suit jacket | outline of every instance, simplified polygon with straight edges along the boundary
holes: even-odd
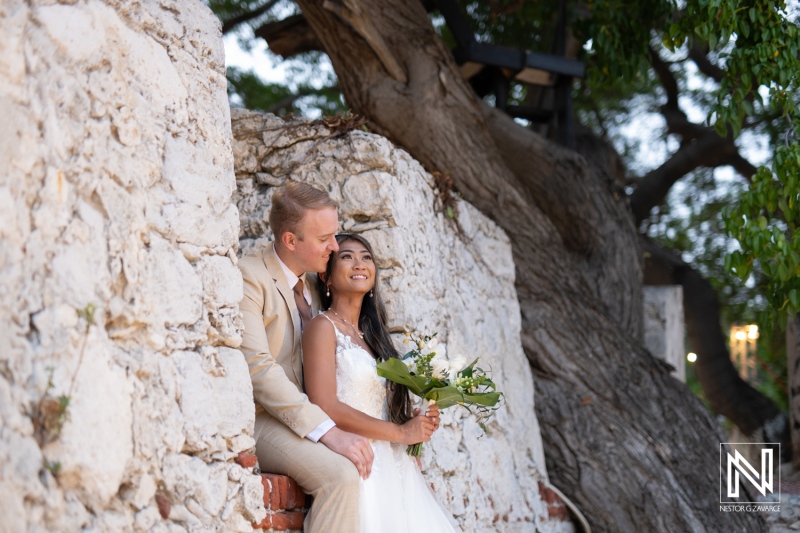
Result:
[[[256,439],[270,416],[279,420],[302,437],[329,418],[321,408],[311,403],[303,392],[303,375],[300,318],[292,290],[289,286],[273,248],[270,247],[262,252],[243,257],[237,262],[243,277],[244,295],[240,305],[244,320],[244,336],[240,347],[249,366],[256,406]],[[315,275],[307,274],[306,278],[312,297],[312,316],[319,311],[319,303],[315,289]]]

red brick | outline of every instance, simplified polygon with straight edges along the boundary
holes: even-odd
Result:
[[[272,486],[265,474],[261,474],[261,478],[263,489],[263,502],[265,507],[268,511],[272,509],[271,499],[272,491]]]
[[[264,505],[269,510],[281,510],[280,491],[280,486],[279,479],[283,477],[275,474],[263,474],[262,472],[261,476],[264,489]]]
[[[303,508],[305,505],[306,495],[293,479],[287,477],[287,488],[285,498],[282,497],[283,504],[285,509],[290,510]]]
[[[271,528],[271,514],[268,513],[266,517],[259,523],[253,523],[252,526],[255,529],[267,529]]]
[[[569,512],[567,508],[563,505],[548,505],[548,514],[551,519],[556,519],[562,521],[569,520]]]
[[[272,515],[272,528],[276,530],[289,530],[291,529],[298,530],[303,528],[304,517],[304,513],[300,511],[291,511],[287,512],[276,513]]]
[[[539,482],[539,487],[540,493],[542,500],[549,504],[557,503],[561,503],[561,498],[551,489],[546,487],[543,483]]]
[[[292,530],[302,530],[305,514],[301,511],[286,512],[268,513],[264,520],[260,523],[252,525],[254,529],[271,529],[279,531]]]
[[[237,464],[243,468],[253,468],[257,463],[257,458],[255,455],[245,452],[240,452],[234,460]]]

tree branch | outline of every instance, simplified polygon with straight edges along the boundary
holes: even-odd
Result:
[[[639,180],[636,188],[630,198],[630,204],[637,224],[649,215],[650,210],[663,202],[670,189],[679,179],[699,166],[712,167],[730,165],[746,179],[750,179],[755,172],[755,167],[742,157],[734,143],[731,134],[722,138],[713,129],[691,122],[679,106],[679,89],[677,81],[668,64],[661,59],[657,51],[650,48],[649,53],[651,66],[656,73],[665,91],[667,100],[660,110],[665,119],[668,131],[681,136],[682,146],[671,158]],[[702,71],[711,77],[723,75],[721,70],[709,62],[705,52],[698,45],[694,44],[689,55]]]
[[[277,4],[279,0],[270,0],[270,1],[258,8],[250,12],[246,12],[222,22],[222,33],[225,34],[229,32],[242,23],[247,22],[265,14]]]
[[[731,138],[720,136],[710,129],[704,136],[684,145],[659,167],[647,174],[639,180],[636,188],[630,197],[630,203],[637,225],[649,215],[650,210],[663,202],[671,187],[681,178],[689,172],[701,166],[714,167],[732,163],[732,156],[739,154]]]
[[[730,165],[741,175],[746,179],[750,181],[757,170],[757,168],[740,154],[737,149],[736,154],[732,154],[727,158],[726,163]]]
[[[717,82],[720,82],[723,78],[725,74],[723,70],[711,62],[708,57],[708,49],[699,45],[698,43],[693,42],[689,50],[688,57],[697,65],[698,70]]]
[[[254,35],[265,40],[270,50],[284,59],[287,59],[301,53],[312,51],[325,51],[323,46],[303,15],[299,13],[282,20],[268,23],[261,26],[254,31]]]
[[[661,106],[660,111],[666,121],[668,132],[680,135],[686,141],[698,138],[708,132],[708,128],[691,122],[679,106],[679,90],[676,78],[667,65],[660,57],[657,51],[650,48],[649,53],[651,66],[656,73],[667,96],[667,102]]]
[[[649,48],[649,56],[651,65],[656,73],[666,93],[667,99],[665,106],[670,109],[679,110],[678,99],[678,86],[677,81],[668,66],[660,57],[657,51],[653,50],[653,48]]]
[[[407,84],[407,76],[405,70],[399,63],[382,36],[375,26],[365,15],[364,11],[356,0],[343,0],[342,4],[327,0],[323,0],[323,8],[333,13],[342,20],[350,25],[356,33],[364,39],[376,55],[390,76],[403,84]]]

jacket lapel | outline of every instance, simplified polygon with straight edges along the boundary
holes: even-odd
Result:
[[[289,311],[290,318],[293,326],[292,353],[294,353],[296,347],[295,344],[300,342],[300,337],[301,333],[299,312],[294,297],[293,291],[289,286],[277,257],[272,247],[269,247],[263,254],[264,261],[267,268],[276,284],[277,289],[283,298]],[[292,367],[297,383],[303,385],[302,372],[302,359],[296,361],[292,357]]]

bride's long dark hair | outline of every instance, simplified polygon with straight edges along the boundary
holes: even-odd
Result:
[[[384,361],[390,358],[399,358],[399,354],[395,348],[386,325],[387,321],[386,311],[382,301],[379,284],[379,271],[376,264],[374,284],[371,297],[368,293],[363,299],[358,324],[364,335],[364,340],[380,361]],[[387,380],[388,413],[390,421],[401,425],[412,418],[412,404],[407,387]],[[347,240],[353,240],[363,245],[375,261],[371,245],[363,236],[355,234],[337,234],[336,239],[339,244]],[[326,295],[327,289],[326,284],[321,282],[317,285],[322,309],[329,309],[333,297]],[[332,253],[328,262],[325,273],[325,280],[330,279],[336,255]]]

